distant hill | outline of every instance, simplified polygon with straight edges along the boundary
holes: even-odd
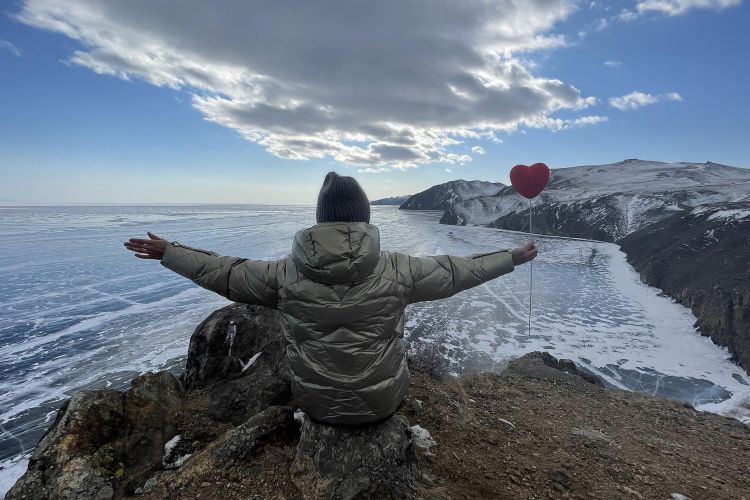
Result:
[[[506,186],[501,183],[494,183],[483,181],[468,181],[459,179],[434,186],[426,190],[411,196],[400,207],[400,209],[413,210],[446,210],[453,204],[471,199],[476,197],[493,195]]]
[[[375,200],[370,202],[370,205],[400,205],[404,203],[407,199],[411,197],[411,195],[401,195],[403,196],[398,196],[386,198]]]
[[[611,164],[554,169],[547,189],[533,201],[534,229],[539,233],[615,241],[635,231],[684,209],[704,204],[750,200],[750,170],[713,163],[671,163],[631,159]],[[455,203],[445,211],[440,223],[463,225],[480,225],[515,230],[528,231],[528,201],[509,186],[490,196],[482,196]]]

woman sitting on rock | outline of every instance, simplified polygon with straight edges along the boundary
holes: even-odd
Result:
[[[132,238],[124,245],[139,258],[160,259],[163,266],[235,302],[273,307],[279,310],[284,334],[288,342],[287,357],[292,373],[292,388],[296,403],[312,418],[328,423],[357,424],[377,421],[390,416],[397,410],[408,389],[409,379],[403,336],[405,306],[412,303],[446,298],[512,271],[514,267],[536,258],[537,249],[533,242],[511,251],[495,251],[466,258],[451,256],[417,257],[380,250],[378,227],[370,224],[370,207],[367,197],[355,179],[330,172],[326,177],[319,195],[316,214],[317,224],[295,234],[291,256],[275,261],[262,261],[224,256],[162,239],[149,232],[148,239]]]

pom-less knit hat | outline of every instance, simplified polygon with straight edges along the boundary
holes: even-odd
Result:
[[[358,183],[354,178],[346,176],[340,176],[335,172],[329,172],[325,178],[318,198],[316,215],[317,223],[330,222],[370,222],[370,208],[368,198]]]

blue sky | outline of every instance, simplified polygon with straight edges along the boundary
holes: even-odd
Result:
[[[419,2],[402,2],[397,16],[375,10],[363,14],[332,1],[296,16],[294,2],[261,3],[250,6],[212,3],[174,16],[168,3],[34,0],[7,5],[0,20],[0,203],[313,203],[324,174],[331,169],[357,177],[372,198],[410,193],[456,178],[505,181],[513,164],[543,161],[554,167],[613,162],[632,157],[669,161],[708,161],[750,168],[747,140],[750,106],[747,94],[750,13],[747,6],[733,0],[585,3],[564,0],[531,2],[508,15],[507,4],[495,12],[479,1],[436,6],[427,13]],[[472,9],[481,10],[493,25],[479,23]]]

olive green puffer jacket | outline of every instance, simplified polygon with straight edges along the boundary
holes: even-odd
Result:
[[[283,332],[288,342],[287,356],[293,376],[292,389],[299,407],[314,418],[325,422],[351,424],[376,421],[394,413],[407,392],[409,378],[403,341],[404,309],[407,304],[448,297],[514,270],[511,252],[501,251],[465,258],[448,256],[416,257],[398,253],[380,252],[378,227],[365,223],[336,223],[321,223],[295,234],[292,255],[277,261],[260,261],[221,256],[174,242],[169,246],[161,261],[164,266],[233,301],[277,308],[280,312]]]

